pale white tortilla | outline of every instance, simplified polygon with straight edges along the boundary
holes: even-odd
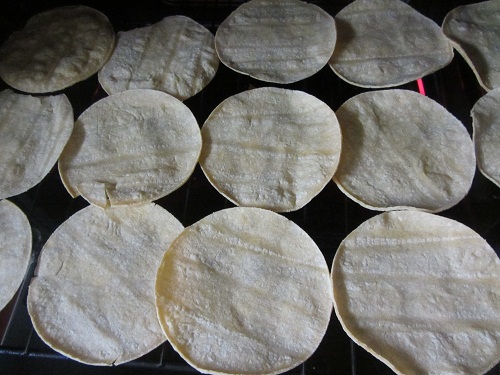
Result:
[[[50,171],[57,161],[71,134],[74,122],[72,106],[65,95],[36,97],[27,95],[18,94],[8,89],[0,92],[0,198],[5,198],[21,194],[38,184]]]
[[[0,311],[5,307],[15,294],[19,288],[23,280],[29,265],[32,247],[32,234],[30,224],[25,214],[13,203],[5,199],[0,201]]]
[[[335,22],[331,16],[316,5],[296,0],[275,1],[271,0],[252,0],[241,5],[225,19],[216,32],[215,40],[216,50],[221,61],[231,69],[263,81],[279,83],[291,83],[312,76],[326,65],[334,49],[336,38]]]
[[[500,38],[500,2],[496,0],[492,0],[461,6],[454,9],[447,14],[443,22],[442,28],[444,33],[450,40],[453,46],[463,57],[472,69],[476,76],[480,85],[487,91],[500,86],[500,51],[498,48],[498,41]]]
[[[400,0],[356,0],[351,3],[341,10],[335,17],[338,32],[336,46],[329,62],[330,66],[339,77],[356,86],[377,88],[397,86],[415,80],[438,70],[450,63],[453,57],[453,48],[437,24]]]
[[[118,33],[117,45],[110,59],[98,73],[99,82],[107,93],[111,94],[131,89],[154,89],[166,92],[181,100],[185,100],[199,92],[211,81],[217,71],[219,59],[215,51],[214,37],[208,29],[188,17],[180,16],[170,16],[152,25],[128,31]]]
[[[190,364],[203,373],[218,374],[277,374],[297,366],[308,358],[316,349],[325,334],[332,311],[332,287],[325,259],[313,240],[295,224],[278,214],[263,209],[238,207],[215,212],[184,230],[165,254],[157,275],[156,290],[157,309],[161,325],[174,349]]]
[[[484,374],[500,360],[500,260],[492,248],[473,230],[458,222],[432,214],[415,211],[396,211],[381,214],[363,223],[342,242],[335,256],[332,269],[332,276],[334,287],[335,311],[343,327],[352,339],[399,374]]]
[[[472,140],[463,124],[443,107],[431,99],[412,91],[404,90],[385,90],[362,93],[346,101],[336,112],[341,128],[343,137],[341,158],[334,180],[342,191],[353,200],[368,208],[378,210],[414,209],[432,212],[442,211],[455,205],[465,197],[472,185],[476,164]]]
[[[67,6],[46,11],[33,16],[27,23],[23,29],[13,33],[0,48],[0,76],[7,84],[21,91],[32,93],[39,93],[52,92],[66,88],[95,74],[105,63],[113,51],[115,39],[115,34],[112,26],[106,16],[94,9],[84,6]]]
[[[130,90],[109,96],[93,104],[77,119],[73,133],[59,160],[59,169],[62,180],[69,193],[74,197],[80,195],[91,203],[103,207],[136,204],[140,204],[158,199],[174,191],[186,182],[196,166],[201,149],[201,139],[200,130],[196,120],[190,109],[177,99],[168,94],[159,91],[142,89],[144,90]]]
[[[240,206],[254,206],[281,212],[297,210],[305,205],[323,189],[331,180],[339,162],[341,147],[341,139],[340,128],[334,112],[323,101],[303,92],[269,87],[251,90],[237,94],[223,101],[210,115],[202,127],[203,146],[200,158],[200,164],[205,174],[216,189],[231,201]]]
[[[91,205],[73,215],[54,232],[42,249],[35,274],[30,284],[28,296],[28,310],[36,332],[53,349],[75,360],[92,365],[117,365],[137,358],[149,352],[166,340],[158,321],[156,313],[154,288],[157,269],[165,251],[183,228],[179,221],[160,206],[151,203],[140,206],[111,208],[105,210]]]
[[[473,138],[474,142],[478,168],[483,175],[500,187],[500,88],[496,88],[489,92],[476,102],[471,112],[473,129]]]

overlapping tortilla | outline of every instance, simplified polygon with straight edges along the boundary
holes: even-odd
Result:
[[[111,94],[131,89],[154,89],[166,92],[181,100],[187,99],[202,90],[214,77],[218,67],[219,59],[215,51],[214,37],[208,29],[188,17],[180,16],[170,16],[152,25],[128,31],[118,33],[117,45],[110,59],[98,73],[99,81],[106,92]]]
[[[494,89],[478,100],[472,109],[471,114],[473,121],[473,138],[474,142],[478,168],[482,173],[486,177],[500,187],[500,88]]]
[[[453,46],[463,57],[472,69],[476,76],[480,85],[487,91],[500,86],[500,52],[498,48],[498,41],[500,37],[500,2],[496,0],[490,0],[466,5],[455,8],[447,14],[443,22],[442,28],[444,33],[450,40]]]
[[[325,334],[332,310],[332,288],[325,259],[313,240],[295,224],[278,214],[263,209],[237,207],[216,212],[185,229],[166,252],[158,272],[156,286],[156,300],[160,322],[171,344],[187,362],[203,373],[218,374],[278,374],[299,365],[314,352]]]

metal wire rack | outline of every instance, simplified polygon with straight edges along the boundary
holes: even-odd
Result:
[[[55,352],[42,342],[34,330],[27,312],[26,299],[28,286],[34,271],[41,248],[56,228],[70,216],[88,204],[82,198],[72,199],[66,191],[55,166],[47,177],[39,184],[25,193],[10,199],[27,214],[33,230],[33,249],[30,267],[18,292],[6,308],[0,311],[0,374],[197,374],[172,348],[168,342],[139,359],[116,367],[97,367],[80,364]],[[0,3],[0,43],[12,32],[21,27],[31,15],[56,6],[80,3],[99,9],[109,17],[116,30],[127,30],[153,23],[166,16],[180,14],[188,16],[215,32],[218,26],[243,0],[146,0],[134,3],[56,0],[41,2],[33,0]],[[347,199],[332,182],[304,208],[285,215],[305,230],[316,241],[330,266],[339,243],[346,235],[365,220],[377,214]],[[291,375],[376,374],[393,374],[390,369],[351,341],[343,331],[336,317],[332,316],[330,326],[319,348],[305,363],[286,373]],[[442,70],[423,79],[427,95],[443,105],[471,130],[470,108],[483,93],[470,69],[457,53],[453,62]],[[500,190],[477,172],[471,191],[462,202],[441,214],[468,225],[486,239],[495,250],[500,254]],[[198,166],[188,182],[178,190],[156,202],[173,213],[186,227],[213,212],[233,205],[212,188]],[[229,96],[251,88],[270,85],[236,73],[221,64],[216,77],[201,93],[185,101],[201,125],[216,106]],[[330,68],[326,67],[312,77],[285,87],[301,90],[316,96],[335,110],[347,99],[366,90],[349,85],[334,75]],[[94,102],[105,96],[95,76],[64,90],[73,106],[76,117]],[[457,6],[471,1],[444,1],[436,2],[409,0],[408,3],[425,15],[440,23],[448,11]],[[334,16],[349,0],[312,1]],[[417,90],[417,84],[413,82],[400,88]],[[488,375],[500,375],[500,368],[498,364]],[[6,88],[6,84],[0,81],[0,89]]]

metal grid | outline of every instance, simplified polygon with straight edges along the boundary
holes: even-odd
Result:
[[[28,216],[33,230],[33,252],[29,269],[19,292],[0,314],[0,374],[197,374],[195,370],[185,363],[167,342],[140,359],[115,367],[99,367],[89,366],[67,359],[44,344],[33,329],[26,307],[27,289],[43,244],[58,226],[71,215],[87,205],[83,198],[72,199],[64,189],[55,166],[42,182],[24,194],[11,198]],[[303,209],[284,215],[299,225],[316,241],[330,266],[338,245],[346,235],[365,220],[379,213],[363,208],[345,197],[332,182]],[[188,16],[203,24],[214,32],[222,20],[244,0],[209,1],[203,0],[148,0],[125,5],[87,1],[79,2],[103,11],[110,19],[116,30],[127,30],[155,22],[168,15],[181,14]],[[331,322],[324,339],[318,349],[308,361],[287,373],[291,375],[376,374],[393,374],[389,368],[352,342],[343,331],[336,317],[332,316]],[[452,64],[423,80],[429,96],[444,106],[465,124],[471,133],[471,123],[469,112],[476,100],[484,94],[466,63],[457,53]],[[477,172],[470,194],[456,206],[441,214],[470,226],[485,238],[496,251],[500,253],[500,190]],[[198,166],[188,182],[178,190],[156,202],[172,213],[186,226],[217,210],[233,206],[213,188]],[[201,125],[216,106],[227,97],[247,89],[271,85],[233,72],[221,64],[215,79],[199,94],[185,101]],[[326,67],[313,77],[284,87],[301,90],[316,96],[335,110],[347,99],[366,90],[349,85],[334,75],[330,68]],[[1,42],[14,30],[20,28],[31,15],[48,8],[78,2],[59,0],[42,3],[31,0],[0,4]],[[72,103],[76,117],[94,102],[104,96],[95,76],[64,91]],[[473,1],[447,1],[435,2],[409,0],[408,3],[425,15],[440,23],[447,12],[456,6]],[[312,1],[333,15],[351,1],[347,0],[330,1]],[[487,375],[500,375],[500,365],[496,365]],[[400,88],[417,90],[417,83],[410,83]],[[0,81],[0,90],[8,87]]]

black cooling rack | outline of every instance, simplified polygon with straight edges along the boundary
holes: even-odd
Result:
[[[198,373],[183,361],[167,342],[141,358],[116,367],[97,367],[80,364],[57,353],[44,344],[33,329],[26,307],[27,289],[41,249],[47,239],[64,220],[87,205],[83,198],[72,199],[62,185],[56,166],[42,182],[27,192],[11,198],[28,216],[33,232],[33,252],[29,269],[20,290],[4,310],[0,311],[0,374],[52,374],[194,374]],[[115,1],[53,1],[21,0],[0,2],[0,42],[4,41],[11,32],[22,27],[31,15],[56,6],[74,4],[83,4],[96,8],[108,16],[116,31],[127,30],[156,22],[166,16],[180,14],[188,16],[215,32],[218,25],[244,0],[168,0],[148,0],[126,3]],[[231,71],[221,64],[214,80],[200,93],[184,102],[194,114],[201,126],[212,110],[225,98],[248,89],[266,86],[276,86],[305,91],[319,98],[335,110],[347,99],[366,90],[345,83],[327,67],[308,79],[285,86],[264,83]],[[361,207],[344,196],[332,182],[302,210],[283,214],[300,226],[316,241],[330,266],[336,250],[343,238],[362,222],[379,213]],[[394,374],[390,369],[351,341],[343,331],[334,314],[325,337],[318,349],[305,363],[285,373],[291,375],[326,375],[341,374],[361,375]],[[444,106],[471,130],[470,108],[484,93],[464,60],[456,53],[453,62],[443,69],[423,79],[427,95]],[[485,238],[500,255],[500,189],[477,172],[470,192],[461,203],[440,214],[466,224]],[[186,184],[170,195],[157,201],[187,226],[215,211],[232,206],[209,183],[198,166]],[[71,101],[76,117],[94,102],[105,96],[94,76],[63,91]],[[452,1],[406,0],[410,5],[439,24],[450,9],[473,1]],[[346,0],[312,1],[333,15],[352,1]],[[398,87],[417,91],[417,84],[414,82]],[[500,375],[500,364],[487,374]],[[7,88],[6,84],[0,81],[0,89]]]

